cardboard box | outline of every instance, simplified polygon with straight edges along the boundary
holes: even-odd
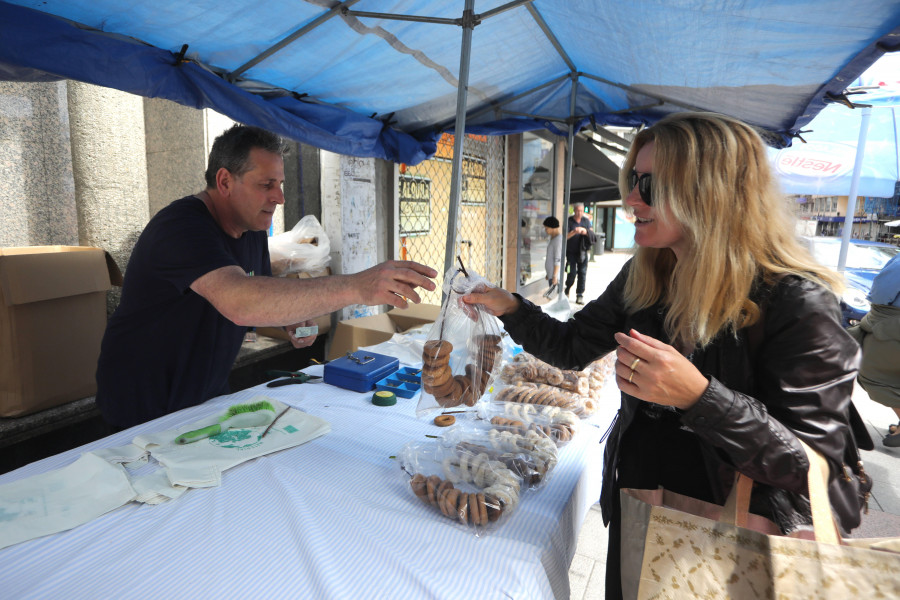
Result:
[[[424,324],[433,323],[440,313],[440,306],[424,304],[412,304],[406,309],[393,309],[386,313],[338,322],[327,360],[333,360],[362,347],[376,344],[390,339],[394,333],[401,333]]]
[[[121,276],[115,263],[101,248],[54,246],[0,248],[0,381],[0,417],[19,416],[96,394],[95,375],[101,342],[107,319],[106,293],[112,281],[121,284]]]

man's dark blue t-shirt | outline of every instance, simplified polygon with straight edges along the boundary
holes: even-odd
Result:
[[[110,319],[103,339],[97,374],[97,402],[106,421],[118,427],[129,427],[202,402],[228,392],[227,379],[242,342],[246,329],[226,319],[205,299],[191,290],[190,285],[200,277],[221,267],[238,265],[248,274],[271,275],[266,232],[246,232],[238,239],[230,238],[216,223],[203,202],[198,197],[190,196],[173,202],[152,218],[138,239],[126,270],[120,305]]]

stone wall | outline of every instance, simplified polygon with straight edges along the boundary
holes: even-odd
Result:
[[[79,236],[71,152],[66,82],[26,84],[0,81],[0,247],[40,245],[79,245]]]

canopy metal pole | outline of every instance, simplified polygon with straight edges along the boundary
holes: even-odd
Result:
[[[568,223],[568,216],[570,201],[572,171],[574,160],[575,115],[578,79],[577,71],[572,77],[572,86],[570,102],[570,114],[568,130],[566,165],[564,175],[564,210],[560,221],[562,240],[561,239],[562,249],[560,259],[560,273],[558,281],[558,304],[563,302],[563,280],[565,276]]]
[[[232,81],[249,69],[298,39],[332,18],[333,18],[361,0],[348,0],[339,4],[289,35],[285,38],[228,74],[229,77]]]
[[[569,78],[569,74],[566,74],[523,92],[496,102],[492,102],[488,106],[473,113],[473,119],[479,118],[485,114],[492,112],[501,111],[504,105],[515,101],[528,95],[536,92]],[[447,125],[449,121],[440,124],[438,128],[442,128]]]
[[[466,0],[463,17],[461,54],[458,84],[456,121],[454,129],[454,142],[453,149],[451,183],[444,270],[445,275],[453,267],[456,253],[457,230],[459,218],[460,203],[459,199],[462,177],[462,163],[465,134],[467,94],[473,29],[476,24],[474,12],[474,0]]]
[[[856,207],[858,185],[863,161],[869,122],[871,115],[871,107],[862,107],[861,122],[855,160],[843,230],[838,265],[838,271],[843,272],[845,268],[848,249],[852,233],[852,229]]]

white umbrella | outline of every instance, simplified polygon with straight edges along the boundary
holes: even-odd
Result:
[[[900,226],[900,220],[894,220],[896,221],[891,221],[884,224],[888,227],[896,227]]]

